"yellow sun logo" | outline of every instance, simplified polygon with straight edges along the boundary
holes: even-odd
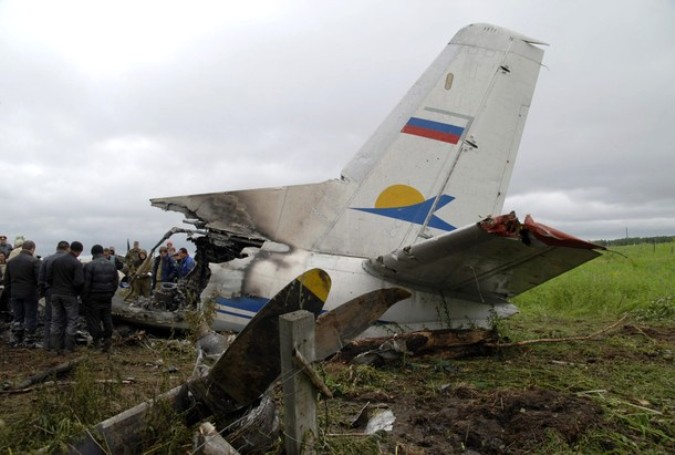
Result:
[[[396,184],[389,187],[382,191],[375,202],[374,207],[377,208],[394,208],[410,206],[424,202],[424,197],[418,190],[408,185]]]

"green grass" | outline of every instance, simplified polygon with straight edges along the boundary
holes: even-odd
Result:
[[[670,301],[669,308],[673,308],[672,298],[675,294],[675,242],[652,245],[646,244],[611,248],[600,257],[523,294],[513,300],[525,315],[556,317],[562,319],[579,318],[599,320],[615,318],[624,313],[637,310],[646,310],[656,302]],[[671,318],[675,315],[670,313]]]

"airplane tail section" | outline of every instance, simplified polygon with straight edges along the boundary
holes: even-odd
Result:
[[[460,30],[374,134],[343,170],[341,179],[316,184],[157,199],[152,200],[153,205],[182,212],[199,220],[199,226],[249,238],[271,240],[298,248],[350,256],[371,257],[481,220],[501,211],[544,52],[535,44],[543,44],[496,26],[475,23]]]

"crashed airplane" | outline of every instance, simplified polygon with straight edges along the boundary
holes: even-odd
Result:
[[[313,184],[151,199],[152,206],[183,213],[195,230],[188,238],[195,243],[197,267],[182,287],[201,297],[199,303],[187,301],[187,306],[209,302],[214,311],[213,329],[240,331],[270,298],[302,272],[316,267],[326,270],[334,283],[324,311],[375,290],[396,287],[406,288],[412,295],[389,309],[365,336],[426,329],[490,327],[495,317],[508,317],[518,311],[508,300],[599,255],[600,247],[538,223],[528,216],[522,222],[513,214],[500,215],[542,60],[542,43],[494,25],[474,24],[461,29],[344,169],[339,179]],[[188,326],[181,308],[146,303],[141,305],[115,298],[113,313],[119,318],[151,325],[179,328]]]

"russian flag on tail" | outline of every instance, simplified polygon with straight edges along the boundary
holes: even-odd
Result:
[[[460,126],[448,123],[439,122],[416,117],[411,117],[401,131],[404,133],[419,136],[452,144],[457,144],[465,130],[465,126]]]

